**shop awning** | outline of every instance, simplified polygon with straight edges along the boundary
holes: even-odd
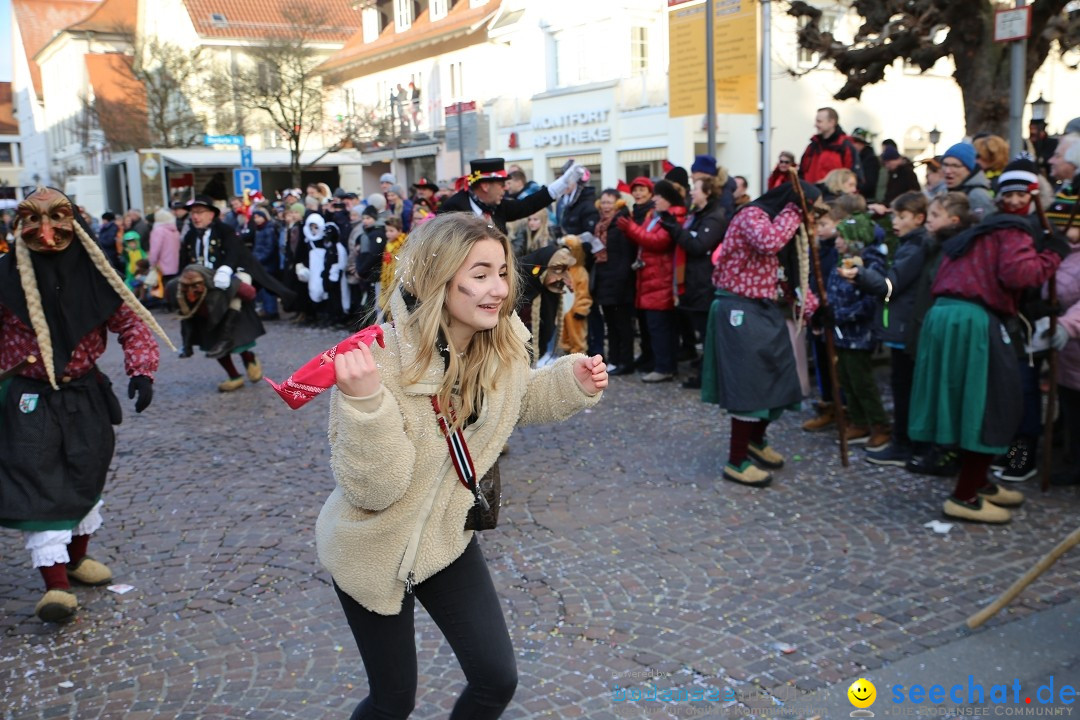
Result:
[[[159,153],[164,160],[177,167],[188,168],[227,168],[240,166],[240,152],[238,148],[224,149],[202,148],[177,148],[175,149],[156,149],[149,151]],[[353,150],[349,150],[327,154],[320,158],[323,150],[309,150],[301,153],[300,162],[303,167],[317,161],[316,165],[333,167],[363,164],[361,154]],[[253,165],[258,168],[290,168],[290,153],[284,149],[253,150]]]
[[[560,168],[568,159],[573,158],[576,164],[591,166],[597,166],[601,164],[603,156],[599,153],[578,154],[572,153],[566,153],[558,156],[549,156],[548,159],[550,167],[555,168]]]
[[[618,151],[618,161],[623,164],[630,163],[640,163],[656,161],[661,161],[667,158],[667,148],[651,148],[647,149]]]
[[[429,144],[403,147],[396,150],[396,159],[407,159],[419,157],[437,155],[439,148],[439,144],[433,143]],[[387,149],[370,152],[364,152],[362,156],[364,164],[368,164],[378,162],[390,162],[395,156],[394,151]]]

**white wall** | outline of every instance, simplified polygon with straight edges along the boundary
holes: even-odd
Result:
[[[49,149],[45,129],[44,109],[38,99],[32,80],[16,16],[12,13],[12,31],[14,59],[13,72],[13,95],[16,108],[16,116],[19,126],[21,150],[23,161],[18,183],[23,186],[32,186],[36,183],[33,178],[37,174],[41,183],[49,185],[52,181],[50,172]]]

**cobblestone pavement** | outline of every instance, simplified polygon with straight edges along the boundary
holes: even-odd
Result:
[[[870,467],[856,455],[849,470],[840,469],[833,438],[799,431],[800,416],[790,414],[769,433],[790,461],[771,488],[757,491],[718,480],[728,421],[676,384],[644,385],[634,376],[615,378],[601,406],[564,424],[518,430],[503,461],[505,505],[498,529],[481,538],[517,650],[521,683],[506,718],[720,717],[793,703],[790,699],[962,637],[965,617],[989,601],[1075,526],[1080,497],[1073,489],[1042,494],[1028,482],[1028,502],[1008,528],[957,525],[945,536],[922,526],[937,517],[949,482]],[[313,525],[333,481],[328,470],[325,398],[292,412],[263,383],[226,396],[215,391],[222,374],[217,364],[198,356],[182,361],[166,352],[151,409],[136,417],[127,400],[105,506],[105,524],[90,549],[135,590],[121,595],[102,588],[77,591],[83,608],[76,622],[63,627],[41,624],[32,614],[41,586],[14,531],[0,533],[0,689],[6,718],[343,718],[366,692],[363,668],[326,574],[315,561]],[[461,672],[434,625],[420,609],[416,631],[421,673],[416,718],[446,717],[463,683]],[[341,334],[273,323],[258,347],[268,375],[278,380]],[[1080,553],[1064,557],[988,628],[1064,603],[1080,582]],[[651,690],[737,693],[739,702],[614,702],[613,689]],[[114,343],[101,363],[123,389],[120,354]],[[174,339],[180,336],[175,316],[159,316]]]

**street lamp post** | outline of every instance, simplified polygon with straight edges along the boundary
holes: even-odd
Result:
[[[1040,91],[1039,97],[1031,103],[1031,121],[1046,121],[1050,104],[1050,101],[1044,99]]]
[[[928,132],[928,139],[930,140],[932,147],[932,154],[935,158],[937,156],[936,149],[936,144],[940,141],[941,137],[941,132],[937,129],[935,124],[933,129]]]

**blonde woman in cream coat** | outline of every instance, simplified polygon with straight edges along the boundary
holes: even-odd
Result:
[[[335,358],[337,385],[332,394],[329,428],[332,468],[338,485],[321,510],[316,529],[319,560],[330,572],[368,674],[369,694],[352,713],[353,720],[407,718],[414,706],[418,677],[412,610],[418,599],[445,635],[468,679],[450,718],[499,718],[518,684],[514,654],[498,598],[474,533],[463,528],[476,499],[458,479],[432,401],[433,396],[454,430],[461,428],[479,478],[491,468],[516,425],[559,421],[597,403],[609,379],[601,356],[568,355],[540,370],[530,370],[526,345],[529,335],[514,312],[519,280],[508,239],[483,219],[467,213],[442,214],[417,229],[403,251],[390,292],[393,325],[384,325],[385,348],[364,346]]]

